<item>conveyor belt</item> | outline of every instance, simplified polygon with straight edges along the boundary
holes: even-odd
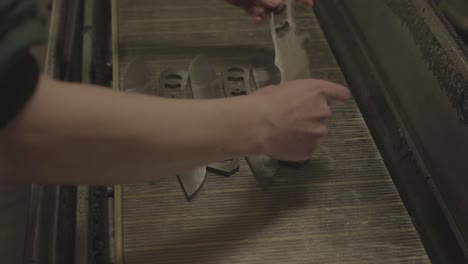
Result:
[[[165,177],[154,183],[120,186],[116,187],[116,255],[118,264],[175,263],[398,263],[429,263],[427,256],[359,111],[355,103],[336,108],[329,135],[307,167],[300,169],[280,167],[280,183],[267,193],[259,189],[246,162],[242,161],[240,172],[230,178],[209,174],[202,190],[193,201],[187,203],[175,176]],[[244,62],[261,49],[273,50],[268,25],[256,26],[238,10],[229,7],[221,0],[188,1],[184,0],[115,0],[114,19],[116,29],[114,62],[119,62],[114,74],[121,73],[135,56],[144,57],[156,84],[160,73],[167,68],[186,70],[191,60],[200,52],[209,55],[218,69],[226,64]],[[296,18],[299,27],[309,32],[312,37],[308,45],[312,77],[345,83],[312,12],[299,11]],[[126,90],[118,84],[123,82],[124,74],[116,76],[114,85]]]

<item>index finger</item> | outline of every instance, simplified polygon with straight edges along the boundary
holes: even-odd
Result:
[[[320,86],[321,92],[327,100],[330,105],[341,104],[345,103],[350,100],[351,96],[349,89],[341,85],[334,83],[325,81],[321,81],[323,82]]]

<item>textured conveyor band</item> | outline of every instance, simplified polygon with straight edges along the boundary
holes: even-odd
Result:
[[[323,143],[313,159],[305,168],[299,169],[281,167],[278,177],[280,181],[271,191],[263,192],[258,188],[247,164],[243,160],[239,173],[229,178],[209,174],[203,189],[194,201],[187,203],[174,177],[164,177],[155,183],[122,186],[117,193],[117,232],[123,240],[116,243],[118,253],[123,254],[121,261],[128,264],[165,263],[371,263],[429,263],[425,252],[355,103],[351,101],[348,105],[336,108],[329,136]],[[259,50],[273,50],[268,25],[254,26],[242,12],[230,7],[221,0],[118,0],[117,8],[119,32],[116,55],[120,59],[119,67],[123,69],[134,56],[143,56],[155,80],[165,68],[186,69],[193,57],[200,53],[208,54],[220,73],[227,63],[244,63]],[[343,79],[312,12],[299,11],[296,18],[299,29],[309,31],[312,39],[307,43],[312,77],[343,83]]]

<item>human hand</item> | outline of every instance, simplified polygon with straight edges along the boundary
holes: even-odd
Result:
[[[259,23],[264,20],[267,12],[274,9],[278,7],[282,4],[283,0],[226,0],[230,3],[243,9],[250,15],[254,18],[255,22]],[[312,7],[315,0],[298,0],[308,7]]]
[[[320,80],[307,79],[288,82],[284,84],[266,87],[253,94],[252,96],[257,96],[256,100],[263,104],[266,115],[267,123],[266,135],[263,142],[265,154],[275,159],[291,161],[308,159],[317,147],[320,139],[326,136],[328,132],[328,122],[332,115],[331,106],[347,102],[350,98],[350,93],[348,89],[340,85]]]

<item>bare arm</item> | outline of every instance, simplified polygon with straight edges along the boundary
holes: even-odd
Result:
[[[105,184],[143,182],[170,175],[215,161],[250,155],[263,154],[276,158],[297,160],[305,158],[313,152],[320,138],[327,134],[327,121],[331,114],[328,102],[345,102],[350,94],[345,88],[335,84],[316,80],[299,80],[280,86],[272,86],[252,95],[226,99],[204,100],[177,100],[116,92],[88,85],[59,82],[42,76],[36,93],[22,112],[0,132],[0,183],[20,183]]]
[[[259,107],[248,98],[201,101],[190,100],[174,100],[115,92],[104,89],[97,89],[90,85],[74,84],[55,81],[46,77],[42,77],[37,92],[25,110],[4,130],[0,140],[1,174],[3,182],[78,183],[118,183],[147,181],[158,177],[175,173],[211,162],[239,156],[249,153],[254,154],[262,152],[261,137],[265,126],[260,115]]]

